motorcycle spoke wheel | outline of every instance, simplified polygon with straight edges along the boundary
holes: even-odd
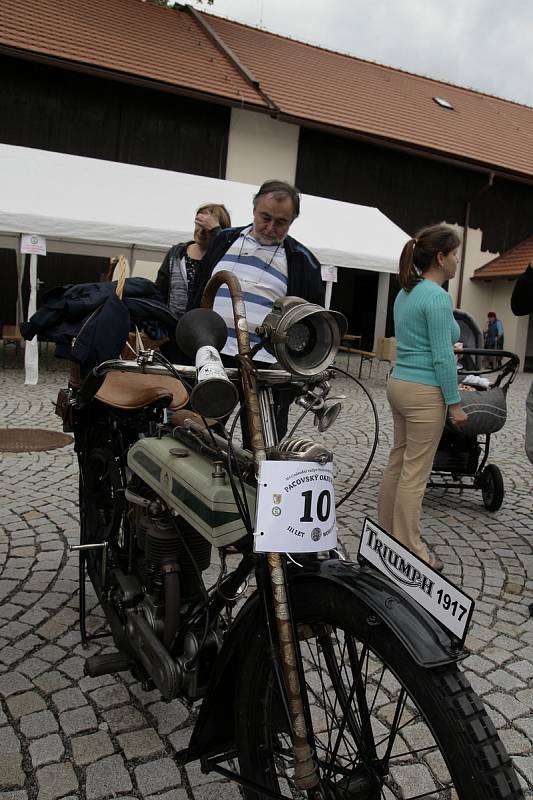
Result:
[[[480,701],[460,671],[453,665],[430,671],[419,668],[392,633],[348,593],[338,592],[335,604],[324,597],[324,588],[298,593],[295,610],[312,726],[312,743],[325,800],[417,800],[421,798],[480,800],[490,798],[519,798],[523,797],[508,757]],[[236,722],[240,769],[243,776],[285,797],[302,798],[306,795],[294,785],[291,741],[276,679],[270,666],[263,636],[258,634],[248,655],[241,677],[241,701]],[[247,800],[257,800],[266,795],[246,789]]]

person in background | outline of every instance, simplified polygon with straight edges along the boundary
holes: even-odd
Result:
[[[494,311],[490,311],[487,315],[487,326],[484,332],[484,342],[485,348],[494,350],[496,349],[503,350],[504,334],[503,324]],[[494,364],[494,360],[491,358],[487,359],[491,368]],[[496,359],[496,365],[499,366],[499,361]]]
[[[229,227],[231,223],[230,215],[223,204],[206,204],[198,208],[195,217],[193,239],[187,242],[176,244],[168,251],[158,271],[155,283],[173,315],[178,321],[185,311],[191,295],[191,290],[197,270],[209,246],[211,231]],[[173,336],[168,341],[161,345],[160,351],[170,362],[188,365],[192,360],[179,349]]]
[[[197,269],[208,248],[210,241],[209,232],[215,229],[226,228],[230,227],[231,223],[230,215],[223,204],[206,204],[197,209],[194,224],[194,232],[192,240],[174,245],[167,253],[158,271],[155,282],[169,308],[170,312],[178,319],[185,311],[188,304],[191,289]]]
[[[203,290],[211,275],[221,270],[228,270],[237,276],[241,283],[252,347],[259,339],[253,332],[271,309],[274,300],[287,295],[293,295],[323,306],[325,297],[320,264],[312,252],[288,234],[290,227],[300,213],[300,193],[291,184],[278,180],[269,180],[262,184],[253,199],[253,222],[245,226],[223,230],[211,229],[211,244],[196,273],[188,308],[199,307]],[[216,295],[214,308],[224,319],[228,327],[228,342],[222,351],[224,363],[231,364],[238,351],[231,300],[228,288],[224,284]],[[273,392],[278,436],[282,438],[288,428],[288,412],[292,397],[289,391],[275,387]],[[271,367],[276,360],[262,348],[253,359],[257,366]],[[242,418],[243,436],[246,441],[246,420]]]
[[[530,263],[526,270],[518,279],[513,290],[511,298],[511,309],[516,316],[522,316],[533,313],[533,268]],[[529,460],[533,465],[533,383],[532,381],[526,401],[525,451]]]
[[[445,281],[451,280],[456,273],[460,241],[454,230],[444,225],[433,225],[423,229],[403,247],[399,267],[399,280],[402,287],[394,303],[394,319],[397,344],[397,361],[387,385],[387,397],[392,411],[394,430],[394,441],[380,487],[378,502],[378,519],[381,526],[419,557],[440,571],[443,567],[442,561],[429,553],[420,533],[421,506],[435,455],[448,413],[451,422],[459,426],[468,419],[460,404],[454,347],[460,336],[460,328],[454,317],[451,297],[442,287]]]

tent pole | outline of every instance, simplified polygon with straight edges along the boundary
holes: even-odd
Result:
[[[388,301],[390,277],[389,273],[380,272],[379,274],[375,321],[373,349],[375,352],[377,348],[378,339],[385,336],[386,328]]]
[[[22,301],[22,286],[24,275],[26,256],[27,255],[20,252],[20,245],[16,252],[17,282],[16,316],[16,322],[17,328],[24,317]]]
[[[31,341],[27,341],[25,345],[25,385],[34,385],[38,383],[38,367],[39,345],[37,334]],[[38,257],[34,252],[30,256],[30,294],[27,318],[29,319],[36,311],[37,279],[37,261]]]
[[[325,293],[325,308],[328,309],[330,308],[333,282],[332,281],[328,281],[326,282]]]

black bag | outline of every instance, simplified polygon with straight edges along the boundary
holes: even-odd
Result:
[[[474,436],[493,433],[499,430],[504,426],[507,415],[506,399],[505,392],[499,386],[487,390],[465,391],[459,391],[462,410],[467,414],[468,420],[463,424],[457,427],[447,419],[447,427],[455,431],[459,431],[466,436]]]

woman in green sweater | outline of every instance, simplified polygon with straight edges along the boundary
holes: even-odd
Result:
[[[455,276],[458,263],[459,239],[453,229],[443,225],[434,225],[423,229],[405,245],[400,258],[399,281],[402,287],[394,304],[395,333],[397,344],[397,360],[387,387],[387,397],[392,410],[394,429],[394,442],[382,480],[378,503],[378,517],[380,525],[418,556],[440,571],[443,567],[442,561],[429,554],[420,534],[420,520],[422,501],[446,418],[446,410],[452,423],[460,426],[468,418],[460,406],[454,345],[459,339],[460,329],[454,318],[451,297],[441,286]]]

